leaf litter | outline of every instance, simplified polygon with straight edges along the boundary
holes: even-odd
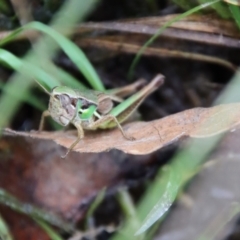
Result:
[[[122,152],[116,151],[107,152],[96,154],[70,152],[67,161],[60,158],[65,150],[52,141],[48,140],[25,138],[15,135],[14,137],[10,136],[3,136],[0,140],[0,154],[1,158],[0,165],[0,190],[2,189],[18,200],[19,204],[14,201],[14,205],[18,205],[18,212],[10,210],[16,208],[11,205],[12,201],[8,198],[8,205],[5,200],[0,197],[0,211],[3,217],[11,227],[11,232],[16,239],[21,235],[21,239],[40,239],[39,236],[43,239],[49,239],[48,237],[43,238],[41,229],[29,218],[34,212],[35,207],[46,212],[59,222],[66,221],[73,224],[83,219],[89,206],[94,199],[102,189],[107,187],[106,198],[118,190],[119,184],[127,183],[129,172],[137,171],[136,169],[145,169],[153,159],[153,155],[130,156]],[[142,170],[141,177],[135,179],[136,182],[147,176]],[[30,227],[34,236],[29,237],[29,231]],[[56,221],[49,221],[56,227]],[[27,214],[28,217],[19,214],[19,212]],[[66,224],[64,224],[60,229],[65,229]],[[33,207],[27,207],[28,213],[26,211],[26,206],[35,206]],[[47,216],[39,219],[45,220]],[[28,226],[23,229],[23,225]]]
[[[121,182],[122,171],[119,163],[114,156],[114,151],[109,153],[91,154],[106,151],[113,149],[118,149],[126,153],[138,155],[134,159],[132,155],[125,164],[134,162],[142,165],[146,164],[149,160],[148,154],[171,144],[186,137],[202,138],[207,137],[237,128],[240,122],[240,103],[232,103],[206,108],[195,108],[171,115],[164,118],[148,122],[134,122],[124,125],[125,132],[134,137],[135,141],[129,141],[122,137],[121,133],[118,129],[90,132],[86,132],[84,139],[81,140],[70,154],[66,161],[62,160],[60,157],[64,149],[56,148],[55,142],[62,146],[68,148],[75,139],[77,135],[77,131],[39,132],[35,131],[29,132],[19,132],[9,129],[5,129],[1,141],[1,147],[6,150],[2,152],[2,159],[8,159],[11,161],[1,161],[2,174],[0,176],[1,187],[5,186],[6,190],[18,197],[21,201],[31,203],[51,212],[60,214],[65,219],[70,219],[75,222],[83,218],[85,214],[86,208],[79,210],[86,201],[90,203],[94,196],[105,186],[115,186],[112,182]],[[139,155],[145,155],[146,158],[142,159]],[[81,153],[77,155],[74,151]],[[21,177],[21,184],[18,182]],[[20,229],[20,225],[15,228]],[[35,189],[33,192],[29,189]]]
[[[151,153],[183,138],[188,137],[200,138],[209,137],[217,134],[222,133],[235,127],[240,123],[240,103],[232,103],[230,104],[224,104],[207,108],[195,108],[187,110],[156,120],[148,122],[134,122],[124,125],[124,129],[128,135],[133,137],[136,140],[130,141],[125,139],[122,135],[119,129],[95,131],[87,131],[84,138],[77,144],[73,151],[89,153],[95,153],[117,149],[129,154],[142,155]],[[7,136],[21,136],[25,138],[52,140],[68,149],[72,143],[77,138],[77,131],[37,132],[39,131],[25,132],[19,132],[8,129],[4,129],[3,134]]]

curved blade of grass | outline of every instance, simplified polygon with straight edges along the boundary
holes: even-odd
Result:
[[[30,63],[30,70],[37,74],[31,76],[29,71],[27,71],[27,73],[31,78],[35,78],[38,83],[49,91],[54,87],[62,84],[58,81],[55,79],[59,79],[63,80],[61,82],[66,84],[68,86],[74,87],[78,89],[86,89],[86,87],[65,71],[60,68],[53,68],[52,70],[58,71],[56,72],[52,72],[53,75],[58,77],[56,78],[52,78],[49,74],[45,73],[42,69],[37,67],[38,66],[32,67]],[[0,57],[0,61],[4,61],[4,64],[8,66],[11,64],[11,68],[16,70],[19,71],[21,62],[22,60],[18,58],[11,53],[9,52],[3,52],[7,50],[0,49]],[[21,100],[38,109],[42,111],[43,110],[47,107],[43,105],[39,99],[34,96],[34,95],[30,93],[26,93],[28,94],[21,95],[19,100]],[[15,97],[16,93],[16,91],[14,91],[10,92],[8,89],[8,93],[12,95],[13,99]],[[3,83],[0,83],[0,87],[3,91],[7,91],[6,90]],[[44,78],[39,80],[38,77],[47,74],[47,78]],[[39,75],[38,74],[40,70],[43,74]],[[17,65],[16,62],[20,62]],[[36,68],[38,68],[37,72]],[[14,62],[13,60],[14,57]]]
[[[203,140],[205,141],[197,140],[192,141],[188,149],[184,150],[180,152],[172,159],[172,163],[168,167],[168,171],[161,171],[161,177],[154,184],[149,190],[149,191],[145,198],[142,199],[139,208],[139,212],[142,220],[148,211],[149,213],[138,230],[137,229],[136,236],[144,232],[148,229],[167,212],[172,204],[175,200],[179,192],[190,178],[191,176],[195,174],[198,169],[201,162],[203,162],[207,155],[210,153],[221,137],[220,135],[210,138]],[[151,211],[149,212],[149,203],[146,202],[150,200],[152,204]],[[160,194],[163,190],[163,195]]]
[[[11,240],[13,239],[9,231],[9,229],[5,222],[1,216],[0,214],[0,239],[5,240]]]
[[[88,218],[92,217],[95,211],[103,201],[106,193],[106,187],[104,187],[98,194],[94,200],[91,204],[87,212],[86,217],[87,218]]]
[[[71,231],[75,228],[72,225],[65,221],[64,221],[59,217],[39,209],[27,203],[23,203],[18,200],[13,196],[4,190],[0,188],[0,203],[10,207],[11,209],[15,210],[20,213],[25,214],[33,218],[36,218],[45,221],[66,231]]]
[[[14,37],[20,33],[24,30],[30,30],[32,29],[40,31],[48,35],[54,39],[73,62],[79,69],[89,82],[92,87],[97,90],[104,91],[105,89],[102,83],[95,70],[81,49],[76,45],[64,36],[58,32],[54,29],[47,26],[39,22],[32,22],[14,31],[12,34],[0,41],[0,45],[6,44],[8,42],[14,39]]]
[[[131,218],[131,223],[133,226],[133,228],[137,228],[138,227],[140,223],[138,217],[137,219],[136,208],[132,198],[130,194],[126,188],[120,188],[117,195],[117,199],[125,216],[126,220],[127,219]],[[145,237],[146,236],[141,236],[142,238],[140,239],[144,239]]]
[[[42,85],[46,85],[51,88],[60,85],[59,80],[58,82],[55,78],[48,74],[43,70],[35,65],[32,64],[25,60],[22,60],[11,53],[3,49],[0,49],[0,61],[2,61],[9,65],[11,68],[23,74],[24,75],[34,79],[37,79],[40,84]]]
[[[56,71],[56,75],[53,76],[58,76],[58,78],[63,85],[69,86],[73,88],[75,88],[81,90],[87,89],[87,88],[84,84],[80,82],[74,77],[70,74],[62,69],[58,67],[54,68]]]
[[[73,25],[78,21],[82,20],[89,12],[93,8],[97,1],[95,0],[82,1],[76,0],[69,0],[65,1],[63,5],[56,15],[55,15],[51,24],[53,27],[61,30],[62,28],[66,29],[70,35],[73,29]],[[52,39],[46,35],[42,37],[34,44],[34,49],[38,51],[31,51],[23,58],[32,64],[39,65],[40,59],[37,53],[47,53],[48,59],[52,58],[58,49],[58,47]],[[12,98],[10,94],[5,93],[0,96],[0,112],[5,114],[0,114],[0,128],[9,124],[10,119],[14,116],[14,114],[21,103],[22,102]],[[5,87],[7,90],[16,91],[18,96],[26,94],[29,90],[33,82],[32,78],[24,76],[20,73],[15,73],[8,81]],[[45,69],[44,65],[40,66]]]
[[[58,79],[61,84],[61,85],[65,85],[70,87],[82,90],[87,89],[87,88],[84,84],[79,81],[69,73],[61,68],[57,66],[49,59],[48,60],[48,56],[42,58],[44,58],[44,71],[53,76],[54,76],[54,78]]]
[[[231,17],[231,15],[228,8],[226,4],[222,2],[219,2],[215,4],[211,7],[223,18],[227,18],[226,19]],[[198,1],[202,4],[209,2],[209,0],[200,0]]]
[[[42,111],[46,109],[46,106],[40,101],[32,94],[30,93],[25,94],[27,95],[23,95],[19,96],[22,98],[20,100],[25,102],[34,107],[37,109]],[[0,89],[3,91],[8,91],[7,93],[11,95],[12,95],[13,99],[14,98],[16,93],[14,92],[9,92],[9,90],[6,90],[3,83],[0,82]]]
[[[135,205],[131,196],[128,190],[128,189],[122,187],[118,190],[117,199],[120,205],[122,210],[124,213],[126,217],[136,217],[136,212]],[[136,220],[137,222],[137,219]]]
[[[36,219],[34,219],[41,228],[47,233],[51,240],[63,240],[63,239],[59,234],[55,232],[53,228],[43,221],[40,220],[35,218]]]
[[[141,57],[141,56],[147,47],[153,43],[162,33],[165,29],[172,25],[173,23],[178,21],[201,10],[214,4],[220,1],[221,0],[215,0],[210,2],[202,4],[199,6],[195,7],[184,13],[176,17],[169,21],[160,28],[159,29],[141,48],[136,55],[131,65],[128,73],[128,77],[131,78],[132,78],[133,74],[133,72]]]
[[[94,213],[99,206],[103,201],[106,193],[106,187],[104,187],[97,195],[93,202],[91,204],[87,212],[86,217],[85,228],[87,229],[93,226],[90,226],[91,218],[92,218]]]
[[[223,0],[224,2],[235,5],[240,6],[240,4],[239,0]]]
[[[229,9],[232,15],[232,16],[234,19],[239,29],[240,29],[240,11],[239,6],[231,4],[229,4]]]
[[[161,174],[158,178],[157,182],[161,182],[162,188],[158,183],[157,189],[154,189],[154,193],[161,197],[159,199],[158,203],[153,204],[154,208],[149,213],[144,221],[138,230],[137,229],[136,235],[137,235],[141,234],[147,230],[167,212],[171,206],[175,199],[178,191],[180,187],[176,184],[179,180],[179,175],[175,174],[174,170],[170,167],[166,166],[161,170]]]

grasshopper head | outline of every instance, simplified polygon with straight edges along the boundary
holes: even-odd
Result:
[[[49,106],[48,109],[53,119],[61,125],[66,126],[70,123],[76,122],[89,121],[93,117],[97,107],[93,93],[85,91],[86,92],[82,92],[63,86],[59,86],[52,89],[50,96]]]
[[[48,109],[53,119],[60,124],[64,126],[68,125],[74,118],[76,114],[77,93],[72,89],[68,87],[63,86],[59,86],[54,88],[53,88],[50,95],[49,107]]]

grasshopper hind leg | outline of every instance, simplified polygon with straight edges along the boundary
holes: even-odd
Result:
[[[125,139],[126,137],[126,139],[131,141],[135,140],[135,138],[131,136],[128,136],[123,129],[121,125],[115,116],[114,116],[110,114],[104,116],[98,120],[94,122],[90,125],[87,127],[90,129],[94,129],[101,128],[101,125],[106,122],[113,122],[111,121],[115,122],[116,126],[118,127],[122,134]]]

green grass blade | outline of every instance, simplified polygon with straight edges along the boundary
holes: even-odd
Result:
[[[75,228],[72,225],[65,221],[64,221],[59,217],[37,208],[28,203],[23,203],[18,200],[13,196],[6,191],[0,188],[0,203],[11,208],[12,209],[20,213],[25,214],[35,219],[36,218],[45,221],[66,231],[71,231]]]
[[[179,192],[190,178],[190,177],[196,173],[200,165],[218,142],[221,136],[214,136],[214,137],[203,140],[196,140],[192,141],[187,150],[184,150],[178,153],[172,160],[172,164],[167,166],[167,171],[165,167],[165,169],[161,170],[159,176],[161,176],[151,187],[148,192],[142,200],[139,206],[139,210],[140,218],[144,220],[142,224],[138,230],[137,229],[136,235],[141,234],[147,230],[169,210],[169,208],[175,200]],[[152,203],[150,208],[149,205],[149,201]]]
[[[35,218],[36,219],[34,219],[37,223],[48,235],[52,240],[65,240],[57,233],[56,232],[52,227],[51,229],[51,226],[46,223],[45,222]]]
[[[230,11],[229,10],[226,4],[222,2],[219,2],[217,3],[213,5],[212,4],[212,8],[223,18],[227,18],[226,19],[231,17]],[[202,4],[209,2],[209,0],[200,0],[198,1]]]
[[[128,73],[128,77],[131,78],[132,78],[133,74],[133,72],[142,55],[146,48],[150,45],[162,34],[164,30],[173,24],[173,23],[178,21],[201,10],[214,4],[220,1],[221,0],[216,0],[206,3],[202,4],[199,6],[195,7],[184,13],[176,17],[169,21],[160,28],[159,29],[141,48],[136,55],[131,65]]]
[[[103,201],[106,194],[106,188],[104,187],[98,194],[97,196],[91,204],[87,212],[86,217],[87,218],[88,218],[92,217],[95,211],[99,206],[102,202]]]
[[[231,4],[229,4],[229,9],[232,15],[232,16],[234,19],[239,29],[240,29],[240,11],[239,6]]]
[[[82,1],[76,0],[67,0],[55,16],[52,22],[52,26],[57,29],[61,29],[62,28],[67,29],[69,33],[72,32],[73,26],[76,22],[82,19],[93,7],[97,1],[95,0]],[[0,96],[0,112],[5,113],[0,115],[0,128],[9,124],[10,119],[13,117],[18,108],[21,103],[18,99],[13,99],[11,95],[5,93]],[[8,81],[5,87],[10,92],[16,91],[18,94],[18,96],[27,94],[33,82],[32,78],[24,76],[19,72],[14,74]],[[51,38],[47,36],[42,36],[34,45],[34,49],[37,49],[37,53],[47,53],[48,58],[52,58],[58,49],[58,47],[55,43]],[[23,58],[33,65],[35,64],[38,65],[40,61],[39,56],[37,56],[36,52],[31,51]],[[42,65],[41,67],[44,71],[45,67],[46,66]]]
[[[81,49],[76,45],[64,36],[58,32],[54,29],[47,26],[39,22],[32,22],[16,30],[10,35],[1,41],[0,44],[1,45],[5,44],[10,41],[14,39],[14,37],[24,30],[29,30],[34,29],[42,32],[48,35],[54,39],[73,62],[79,69],[89,82],[92,87],[97,90],[103,91],[105,89],[102,83],[95,70]]]
[[[45,59],[44,64],[46,67],[44,70],[51,75],[54,76],[55,79],[58,79],[61,84],[61,85],[65,85],[70,87],[82,90],[87,89],[87,88],[84,84],[79,81],[69,73],[61,68],[57,66],[51,61],[48,60],[50,59]]]
[[[81,90],[87,89],[87,87],[82,83],[77,80],[77,79],[67,72],[58,67],[54,68],[55,71],[56,69],[56,75],[54,73],[54,77],[55,76],[59,76],[57,77],[63,85],[69,86],[73,88],[75,88]]]
[[[40,100],[36,98],[33,94],[29,93],[26,94],[28,95],[22,95],[20,96],[20,100],[25,102],[34,107],[37,109],[42,111],[46,109],[46,106],[39,101]],[[2,91],[6,91],[3,83],[0,83],[0,88]],[[8,94],[9,94],[14,98],[15,98],[15,94],[17,93],[13,92],[8,92]]]
[[[43,86],[44,84],[45,83],[50,84],[54,84],[49,87],[53,87],[60,84],[55,80],[55,79],[46,73],[41,69],[31,64],[26,61],[23,61],[12,54],[6,50],[0,49],[0,61],[2,61],[9,65],[12,68],[21,73],[25,76],[25,80],[23,77],[23,81],[17,81],[15,82],[15,86],[13,89],[11,83],[9,86],[9,83],[4,86],[5,94],[8,94],[8,96],[4,101],[2,100],[0,104],[0,108],[4,114],[1,114],[0,121],[0,126],[4,126],[7,125],[9,119],[12,113],[11,110],[12,109],[15,102],[20,102],[22,98],[22,96],[24,96],[29,95],[27,91],[23,92],[22,90],[24,90],[25,86],[29,84],[32,80],[30,79],[38,79],[39,83],[40,81]],[[14,94],[14,98],[13,99],[12,94]]]
[[[222,0],[227,3],[232,4],[239,6],[240,6],[240,4],[239,0]]]
[[[0,239],[5,240],[11,240],[13,239],[8,228],[8,227],[5,222],[1,216],[0,214]]]
[[[33,79],[37,79],[40,84],[45,86],[46,84],[50,89],[56,86],[60,85],[60,82],[58,81],[53,77],[37,66],[32,64],[25,60],[22,60],[11,53],[3,49],[0,49],[0,61],[2,61],[7,64],[13,69],[23,74],[24,75]]]

